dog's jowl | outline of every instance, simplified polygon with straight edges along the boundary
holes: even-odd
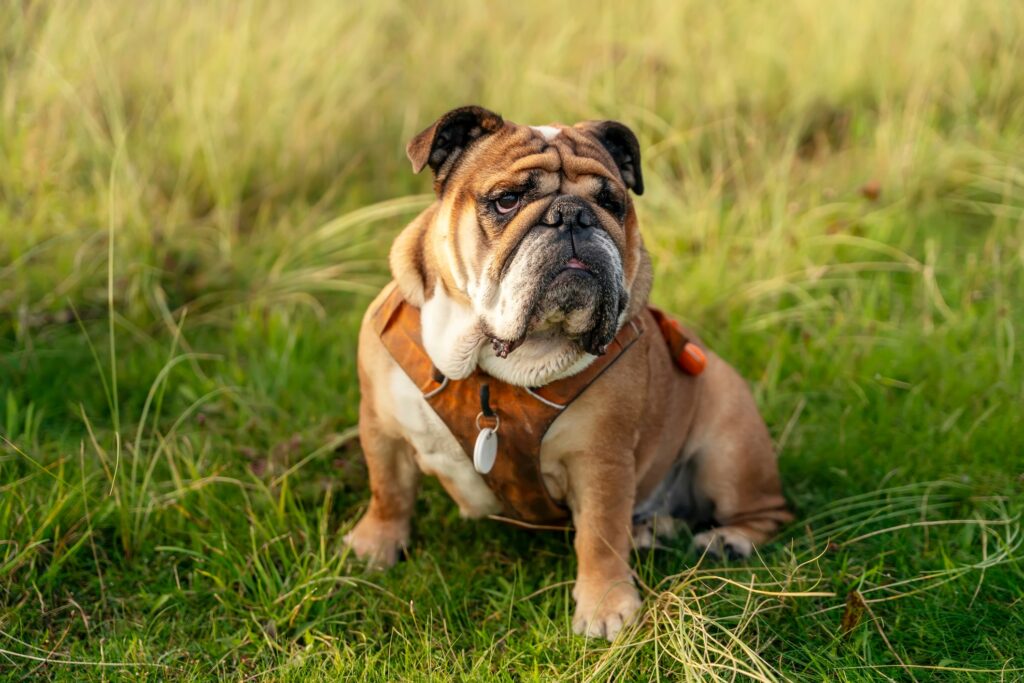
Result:
[[[368,308],[359,337],[360,435],[370,475],[371,499],[366,513],[345,540],[355,553],[377,567],[391,566],[407,542],[421,472],[437,477],[466,517],[499,515],[527,527],[574,527],[577,561],[575,631],[611,639],[634,617],[641,602],[628,565],[631,551],[684,522],[695,528],[698,551],[744,557],[789,520],[770,438],[746,384],[729,365],[668,317],[647,305],[653,270],[639,231],[632,198],[644,191],[639,145],[631,130],[613,120],[533,127],[514,124],[481,107],[462,107],[446,114],[411,141],[406,149],[415,171],[431,168],[437,199],[399,234],[389,257],[394,279]]]

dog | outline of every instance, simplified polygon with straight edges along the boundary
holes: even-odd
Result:
[[[421,473],[436,476],[466,518],[493,516],[544,523],[562,515],[572,524],[578,566],[573,631],[611,640],[635,618],[641,603],[628,560],[634,545],[651,545],[680,519],[698,531],[693,540],[699,553],[746,557],[792,518],[784,499],[771,439],[746,383],[723,359],[648,303],[653,268],[640,233],[632,196],[644,192],[639,142],[630,128],[613,120],[542,126],[517,125],[482,107],[468,106],[450,111],[408,142],[407,154],[415,172],[431,168],[436,199],[399,234],[389,254],[393,279],[369,307],[359,335],[360,437],[372,489],[368,509],[344,540],[356,555],[378,569],[392,566],[406,547]]]

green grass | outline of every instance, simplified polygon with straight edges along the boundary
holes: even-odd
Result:
[[[76,680],[607,680],[1024,680],[1024,501],[1024,6],[1014,2],[705,3],[567,5],[533,0],[491,8],[485,4],[338,3],[321,0],[288,10],[287,3],[3,3],[0,14],[0,678]],[[362,310],[386,278],[385,251],[399,228],[427,202],[428,178],[412,176],[402,150],[407,138],[448,108],[473,101],[525,123],[616,117],[641,136],[647,191],[637,206],[656,270],[655,301],[685,318],[750,380],[777,443],[786,491],[801,519],[750,563],[698,563],[684,539],[635,561],[647,595],[642,622],[612,647],[571,635],[573,561],[569,539],[461,520],[436,483],[420,495],[409,559],[385,575],[365,574],[338,542],[368,499],[366,479],[356,441],[355,335]]]

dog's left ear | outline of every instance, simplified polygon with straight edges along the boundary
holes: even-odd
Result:
[[[623,124],[616,121],[589,121],[579,125],[595,137],[609,153],[619,170],[625,184],[630,189],[637,195],[642,195],[644,190],[641,163],[639,142],[632,130]]]
[[[407,145],[406,152],[415,173],[419,173],[428,164],[435,175],[435,187],[440,187],[462,153],[474,142],[484,136],[499,130],[504,124],[502,116],[480,106],[465,106],[451,110],[413,138]]]

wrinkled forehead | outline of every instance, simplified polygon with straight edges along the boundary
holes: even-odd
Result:
[[[603,179],[625,188],[621,176],[609,153],[595,138],[578,128],[559,125],[529,126],[507,123],[501,130],[485,139],[472,150],[470,163],[463,164],[463,169],[472,169],[465,180],[473,184],[475,190],[484,194],[533,182],[541,184],[541,189],[551,193],[560,187],[598,184]]]

